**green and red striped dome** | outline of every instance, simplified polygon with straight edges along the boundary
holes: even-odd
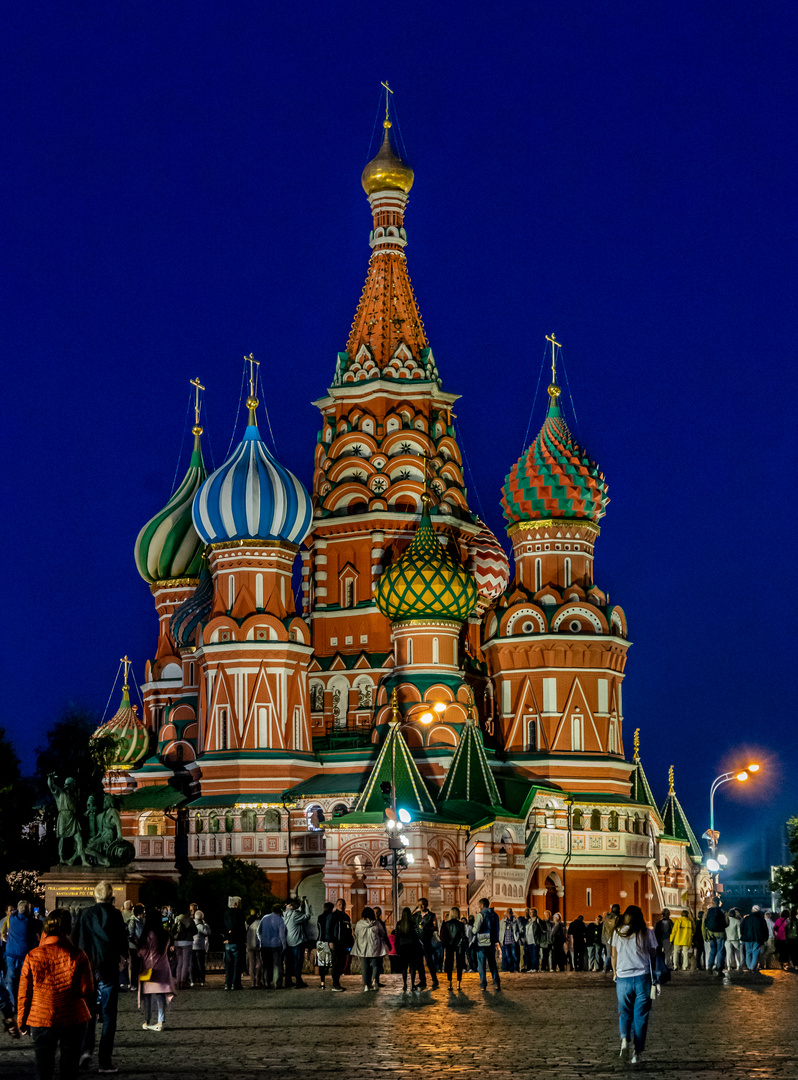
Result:
[[[538,436],[513,467],[505,480],[501,499],[505,519],[511,524],[542,519],[588,519],[596,523],[604,516],[608,501],[607,486],[596,464],[574,440],[554,399],[550,403],[547,418]]]

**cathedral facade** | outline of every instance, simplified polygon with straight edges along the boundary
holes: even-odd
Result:
[[[306,895],[314,905],[343,896],[356,915],[367,902],[393,912],[391,862],[398,850],[385,818],[402,808],[401,906],[427,895],[433,908],[475,909],[483,896],[502,908],[531,906],[589,918],[615,902],[639,904],[649,918],[666,907],[697,906],[702,890],[701,850],[670,783],[666,801],[657,804],[643,769],[637,735],[627,758],[622,691],[628,645],[626,613],[608,599],[594,575],[594,553],[608,501],[604,475],[573,438],[560,411],[554,336],[548,408],[538,435],[507,475],[501,496],[514,570],[501,544],[469,507],[452,412],[457,395],[444,389],[408,275],[404,219],[414,172],[394,153],[387,117],[382,147],[361,175],[372,216],[368,273],[344,351],[338,353],[331,384],[314,403],[321,412],[311,491],[270,452],[258,429],[257,366],[251,358],[248,422],[243,439],[220,468],[208,475],[203,459],[198,380],[194,448],[188,472],[168,504],[143,527],[134,548],[137,565],[153,596],[160,632],[146,668],[141,719],[126,701],[110,725],[120,747],[106,778],[107,789],[121,794],[124,836],[136,847],[135,869],[148,877],[174,877],[187,866],[215,868],[228,853],[263,866],[277,893]],[[301,610],[297,610],[292,579],[298,559],[301,567]]]

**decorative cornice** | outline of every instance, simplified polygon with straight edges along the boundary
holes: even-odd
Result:
[[[425,626],[450,628],[458,630],[462,625],[462,621],[439,619],[440,620],[418,618],[416,619],[396,620],[391,623],[392,629],[401,629],[407,627],[418,627]]]
[[[195,589],[199,582],[199,578],[187,577],[186,578],[168,579],[156,581],[150,585],[150,592],[154,595],[159,591],[166,589],[174,589],[191,587]]]
[[[231,540],[213,543],[207,546],[213,551],[225,549],[238,549],[250,547],[267,549],[272,548],[284,549],[284,550],[295,553],[299,550],[299,545],[294,544],[287,541],[255,539],[245,539]]]
[[[587,519],[579,518],[569,519],[545,519],[530,521],[520,521],[510,526],[506,530],[508,537],[512,537],[516,533],[523,530],[530,531],[551,528],[583,528],[596,535],[600,535],[600,526]]]

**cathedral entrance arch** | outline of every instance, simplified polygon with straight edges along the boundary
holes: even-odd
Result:
[[[545,909],[549,911],[553,914],[559,911],[560,906],[558,892],[558,885],[551,875],[546,878],[545,883],[546,894],[545,895]]]

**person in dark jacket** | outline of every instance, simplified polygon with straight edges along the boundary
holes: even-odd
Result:
[[[480,902],[480,910],[475,919],[474,930],[477,947],[477,963],[481,989],[487,991],[487,981],[486,964],[491,973],[493,984],[496,991],[501,991],[500,979],[496,962],[496,946],[499,940],[499,920],[495,911],[490,908],[489,900],[484,896]]]
[[[465,930],[461,920],[459,907],[451,907],[449,914],[449,918],[441,924],[440,935],[444,951],[444,971],[447,977],[449,990],[452,991],[453,971],[456,965],[458,993],[461,989],[461,981],[465,964],[466,942]]]
[[[437,967],[435,960],[433,945],[433,939],[438,929],[437,915],[431,911],[426,897],[420,897],[419,906],[414,913],[414,920],[419,938],[421,942],[425,960],[429,969],[431,980],[431,986],[433,990],[438,988]]]
[[[176,984],[179,989],[184,989],[191,985],[193,940],[197,930],[195,921],[190,913],[186,913],[176,918],[174,925],[173,938],[176,955]]]
[[[410,907],[405,907],[402,912],[401,918],[394,931],[394,946],[398,960],[403,982],[403,992],[407,991],[407,978],[409,969],[411,982],[410,991],[426,989],[426,979],[422,944],[418,935]]]
[[[752,972],[759,970],[762,947],[766,944],[769,934],[767,923],[758,905],[754,905],[752,912],[743,919],[740,931],[740,937],[745,953],[745,961],[747,969]]]
[[[721,909],[721,897],[715,897],[713,904],[706,912],[704,920],[704,932],[710,943],[710,948],[707,966],[707,970],[716,970],[718,974],[722,973],[725,950],[726,928],[727,924],[725,915]]]
[[[573,970],[584,970],[586,966],[585,962],[586,956],[586,933],[585,929],[584,916],[580,914],[572,921],[568,927],[568,936],[570,940],[572,949],[572,962]]]
[[[12,1007],[16,1008],[21,970],[27,954],[38,945],[41,928],[41,924],[31,914],[30,905],[25,901],[20,901],[16,910],[9,913],[7,923],[5,954],[6,976],[6,987],[11,1000]]]
[[[84,1038],[80,1062],[82,1068],[89,1068],[95,1047],[97,1018],[102,1022],[98,1054],[99,1073],[116,1072],[112,1060],[117,1021],[119,986],[119,974],[128,959],[128,934],[121,912],[114,907],[112,885],[102,880],[96,886],[94,892],[96,903],[81,911],[72,932],[72,939],[77,948],[86,953],[91,964],[96,991],[96,996]]]
[[[223,932],[225,975],[225,990],[242,990],[242,975],[246,946],[246,926],[244,914],[241,905],[241,897],[232,896],[228,898],[228,906],[223,918]]]
[[[346,911],[346,902],[340,897],[336,902],[331,921],[332,943],[332,959],[331,972],[334,992],[343,992],[346,988],[340,985],[340,978],[344,971],[348,957],[354,941],[350,917]]]
[[[318,918],[318,936],[316,945],[318,970],[320,981],[320,987],[323,991],[326,987],[326,976],[332,965],[332,938],[333,904],[329,901],[324,903],[322,912]]]

